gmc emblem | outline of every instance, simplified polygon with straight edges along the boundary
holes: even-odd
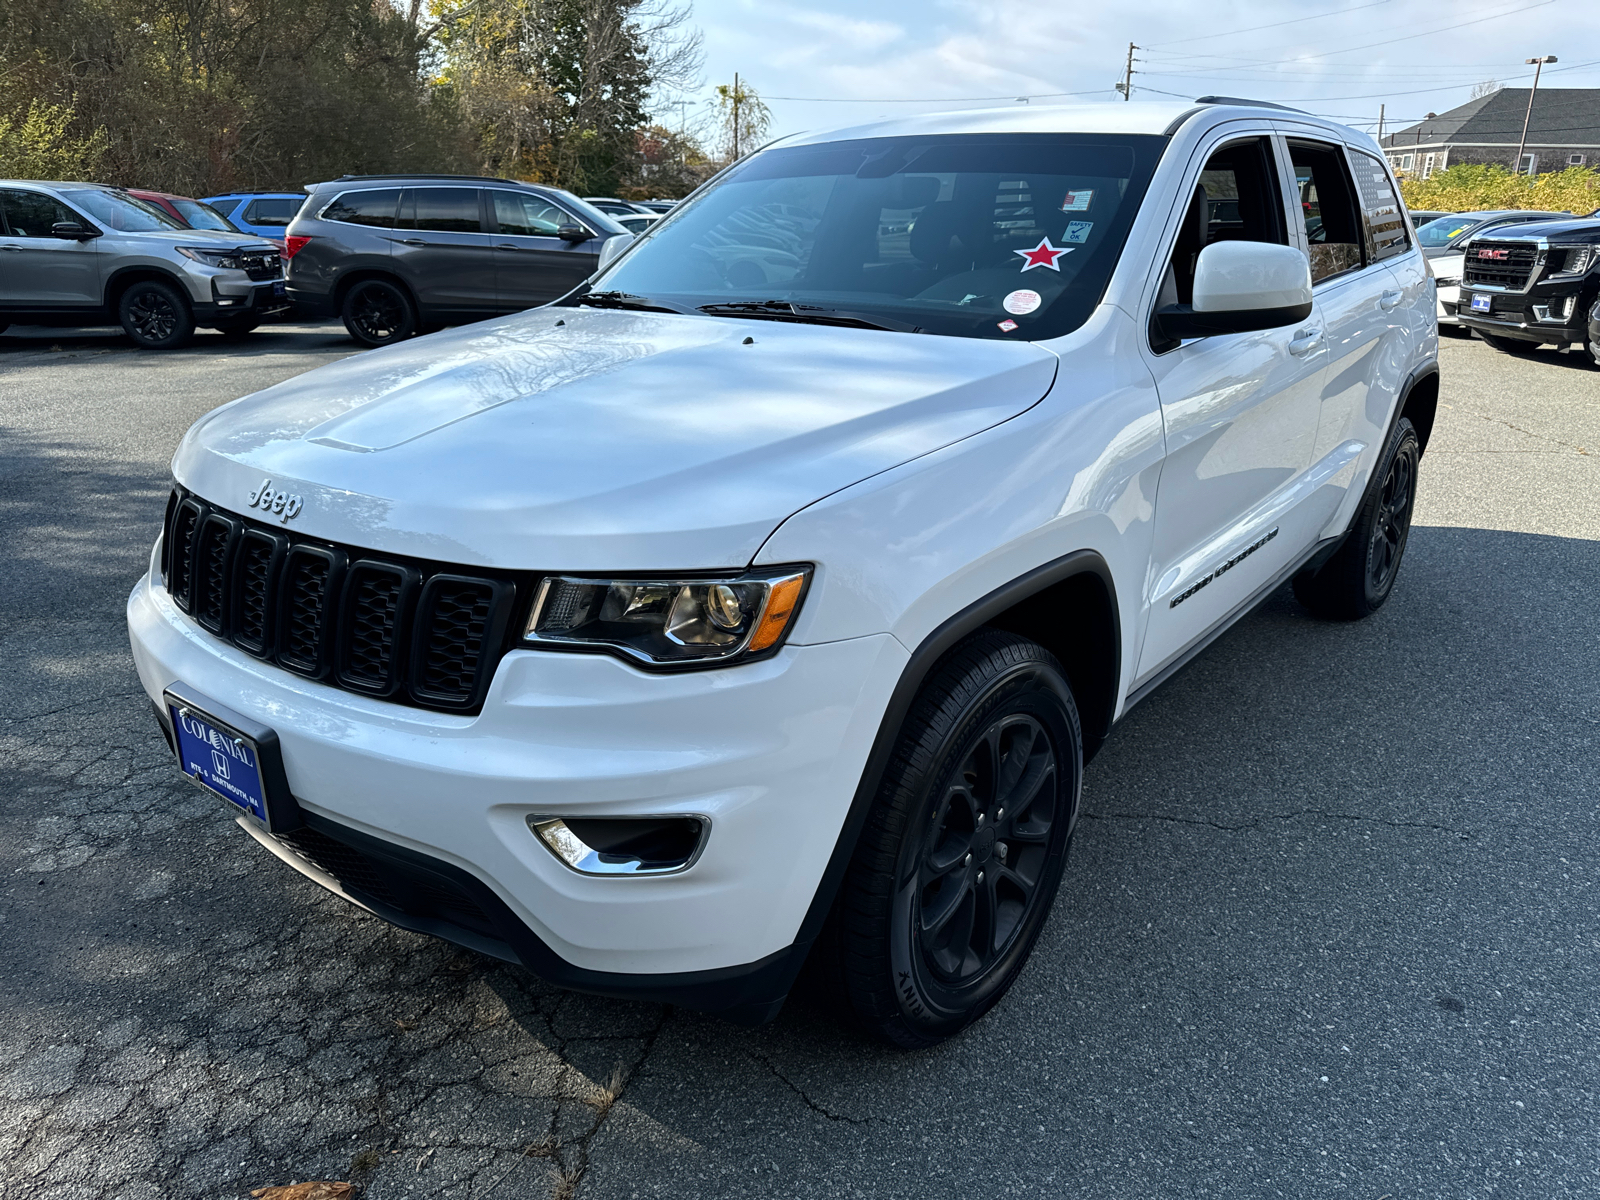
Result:
[[[1509,250],[1503,249],[1479,249],[1476,257],[1482,260],[1505,261],[1509,256]]]

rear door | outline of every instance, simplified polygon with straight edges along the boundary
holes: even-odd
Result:
[[[0,245],[0,305],[45,308],[93,308],[101,303],[101,258],[96,239],[79,241],[55,237],[51,229],[56,222],[75,222],[94,229],[96,224],[45,193],[19,188],[0,188],[0,208],[5,216]]]
[[[1158,388],[1167,447],[1156,502],[1146,633],[1139,657],[1136,687],[1147,683],[1227,620],[1308,548],[1316,531],[1301,509],[1319,417],[1319,384],[1328,353],[1308,322],[1269,330],[1221,335],[1165,345],[1152,334],[1146,357]],[[1149,300],[1151,307],[1191,302],[1195,260],[1204,246],[1227,239],[1291,245],[1280,146],[1267,130],[1218,135],[1203,147],[1181,194],[1184,200],[1170,237],[1159,289]]]
[[[1406,290],[1383,260],[1411,249],[1397,203],[1388,193],[1386,173],[1369,157],[1358,181],[1346,146],[1323,137],[1303,136],[1292,126],[1285,129],[1289,160],[1302,216],[1299,230],[1312,264],[1314,306],[1313,319],[1327,349],[1327,372],[1322,384],[1321,409],[1314,453],[1321,482],[1311,502],[1323,521],[1340,527],[1324,530],[1325,537],[1340,532],[1351,508],[1344,503],[1353,491],[1358,496],[1372,468],[1408,358]],[[1421,280],[1414,280],[1413,299],[1421,292]],[[1381,191],[1374,175],[1384,175]]]
[[[501,309],[517,311],[555,300],[575,288],[594,272],[603,239],[593,237],[583,242],[568,242],[554,235],[562,225],[588,226],[551,200],[535,193],[505,189],[489,189],[490,211],[495,222],[494,243],[497,290]]]
[[[411,287],[426,314],[445,317],[452,314],[483,315],[500,310],[496,292],[494,249],[484,223],[482,191],[472,187],[417,187],[404,189],[394,240],[393,261]]]

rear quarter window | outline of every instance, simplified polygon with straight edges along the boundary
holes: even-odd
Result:
[[[1382,163],[1364,152],[1352,151],[1351,157],[1361,205],[1368,263],[1376,262],[1405,253],[1411,246],[1402,207]]]
[[[379,228],[394,228],[400,195],[400,188],[364,190],[344,193],[334,199],[321,213],[321,218],[325,220]]]

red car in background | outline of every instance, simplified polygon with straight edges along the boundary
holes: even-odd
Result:
[[[188,228],[243,233],[223,215],[206,203],[190,198],[152,190],[131,188],[126,190],[130,196],[156,207]],[[281,247],[281,239],[266,238],[275,242]]]

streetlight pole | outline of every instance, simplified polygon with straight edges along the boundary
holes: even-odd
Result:
[[[1531,120],[1531,113],[1543,64],[1558,62],[1558,58],[1554,54],[1525,60],[1525,65],[1536,65],[1535,79],[1531,88],[1524,125],[1516,157],[1513,164],[1513,174],[1521,174],[1523,157],[1529,127]]]

